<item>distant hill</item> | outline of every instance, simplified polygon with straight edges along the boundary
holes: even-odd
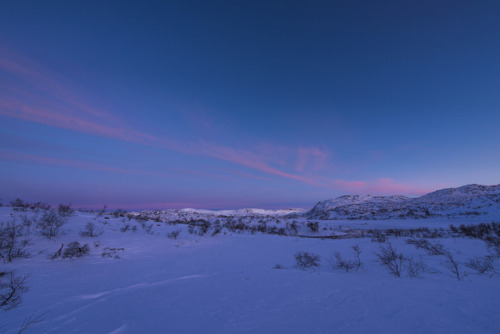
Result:
[[[403,196],[376,196],[368,195],[364,196],[354,195],[348,195],[318,202],[311,210],[304,213],[305,217],[312,219],[380,219],[403,218],[457,217],[490,215],[494,217],[500,217],[500,185],[494,185],[488,186],[472,184],[456,188],[448,188],[435,191],[417,198],[410,198]]]

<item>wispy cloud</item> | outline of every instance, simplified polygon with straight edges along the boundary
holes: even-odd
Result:
[[[92,162],[70,159],[62,159],[58,158],[27,154],[12,151],[0,150],[0,158],[6,160],[36,164],[53,166],[58,167],[67,167],[105,172],[141,175],[146,175],[168,177],[173,177],[169,174],[141,170],[125,169]]]
[[[270,144],[259,144],[253,147],[239,148],[234,145],[222,145],[205,140],[184,142],[163,136],[157,136],[136,129],[125,120],[106,110],[94,107],[78,94],[70,89],[72,85],[63,77],[19,55],[0,47],[0,71],[14,77],[17,84],[3,85],[0,94],[0,115],[81,133],[149,146],[188,155],[216,159],[244,167],[257,172],[256,176],[246,171],[234,171],[233,174],[253,178],[265,178],[258,173],[301,182],[316,187],[346,191],[385,193],[399,192],[408,193],[419,193],[421,188],[397,183],[389,179],[381,179],[373,181],[355,181],[343,180],[323,175],[331,161],[331,152],[323,147],[287,147]],[[91,163],[2,152],[0,157],[7,159],[105,171],[125,173],[142,173],[140,172]],[[205,127],[210,127],[209,122],[203,118],[193,120]],[[212,174],[208,177],[220,177],[220,175]]]

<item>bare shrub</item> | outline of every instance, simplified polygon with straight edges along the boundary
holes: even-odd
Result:
[[[490,252],[493,256],[500,257],[500,237],[494,236],[489,236],[484,239]]]
[[[447,250],[441,243],[437,242],[432,243],[425,239],[407,239],[406,242],[413,245],[418,249],[422,249],[426,250],[429,255],[437,256],[438,255],[444,255],[448,252]]]
[[[312,253],[304,252],[298,252],[294,255],[295,257],[296,263],[296,267],[305,270],[311,268],[315,268],[320,266],[319,262],[320,260],[320,256]]]
[[[295,220],[291,222],[293,223],[287,223],[286,228],[288,230],[293,234],[297,234],[298,232],[298,224]]]
[[[21,214],[20,216],[22,223],[25,236],[26,235],[30,235],[31,233],[31,228],[32,226],[36,226],[37,222],[37,214],[35,215]]]
[[[18,334],[20,334],[24,332],[28,329],[37,324],[42,322],[43,318],[46,313],[41,313],[43,314],[36,315],[36,312],[33,312],[30,316],[25,318],[18,331]]]
[[[2,258],[4,262],[12,262],[13,259],[18,258],[27,257],[30,255],[24,250],[30,241],[26,240],[20,240],[19,236],[22,236],[22,226],[16,224],[15,220],[11,220],[13,221],[8,222],[6,226],[2,224],[0,227],[0,258]]]
[[[88,244],[80,245],[80,243],[76,241],[68,244],[63,253],[62,257],[65,258],[82,257],[80,256],[88,255],[90,251]]]
[[[422,257],[420,257],[416,260],[413,258],[406,258],[406,271],[409,277],[414,278],[421,278],[423,273],[427,270],[424,262]]]
[[[14,272],[10,271],[11,272],[0,272],[0,309],[7,310],[12,309],[16,307],[21,303],[22,299],[22,294],[30,289],[26,286],[26,281],[29,275],[20,276],[16,276]]]
[[[344,259],[339,252],[334,253],[335,260],[332,259],[332,267],[335,269],[339,269],[344,270],[348,272],[353,269],[354,269],[355,265],[353,261],[349,259]]]
[[[153,234],[154,232],[152,231],[153,225],[154,224],[150,224],[146,225],[144,222],[142,225],[142,227],[146,232],[148,234]]]
[[[369,232],[371,235],[371,240],[372,242],[385,243],[387,239],[387,235],[378,230],[370,230]]]
[[[475,257],[470,259],[465,265],[481,274],[485,274],[490,272],[494,272],[493,259],[490,255],[485,257]]]
[[[358,245],[356,245],[352,247],[355,257],[352,259],[344,259],[338,251],[334,255],[334,259],[331,260],[332,268],[337,269],[344,270],[348,272],[352,270],[358,271],[361,266],[361,261],[360,257],[361,251]]]
[[[124,224],[124,226],[119,230],[122,232],[127,232],[130,228],[130,224],[126,223],[128,224]],[[136,229],[137,231],[137,228]]]
[[[277,264],[273,266],[273,269],[284,269],[284,268],[281,264]]]
[[[105,214],[107,209],[107,205],[104,205],[102,210],[97,213],[97,217],[101,217]]]
[[[379,259],[382,265],[386,267],[392,275],[396,277],[400,277],[404,267],[405,258],[403,254],[398,253],[393,247],[391,243],[388,243],[386,247],[380,246],[380,253],[374,253]]]
[[[50,241],[50,239],[58,236],[61,232],[62,226],[68,221],[64,217],[58,214],[54,210],[50,210],[45,212],[37,223],[37,226],[40,230],[40,235],[47,237]]]
[[[59,204],[58,208],[58,212],[61,217],[67,217],[72,216],[75,210],[71,207],[71,204]]]
[[[459,282],[460,281],[465,277],[465,273],[462,270],[460,263],[455,259],[451,253],[452,252],[447,252],[445,254],[444,253],[445,259],[442,263],[442,265],[450,271],[452,275],[451,276],[456,278]]]
[[[127,211],[122,209],[118,209],[113,212],[113,216],[116,218],[123,217],[125,217],[127,213]]]
[[[182,230],[179,229],[175,230],[167,234],[167,237],[171,239],[177,239],[177,238],[181,232],[181,231]]]
[[[35,211],[37,212],[42,210],[45,211],[51,209],[51,205],[47,203],[43,202],[35,202],[30,205],[30,209]]]
[[[307,222],[307,226],[310,230],[310,231],[315,233],[319,231],[319,223],[317,222]]]
[[[29,207],[29,203],[23,201],[22,199],[18,198],[8,204],[15,210],[13,211],[27,211],[27,210]]]
[[[97,237],[103,234],[103,231],[98,229],[95,223],[93,222],[88,222],[85,226],[84,230],[80,231],[80,236],[85,237],[91,237],[89,238]]]
[[[214,229],[211,235],[213,237],[222,232],[222,228],[221,226],[218,226],[214,227]]]

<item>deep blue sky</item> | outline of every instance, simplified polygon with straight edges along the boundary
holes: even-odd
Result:
[[[0,198],[5,202],[16,197],[54,202],[70,202],[77,206],[166,207],[202,207],[206,208],[312,206],[316,201],[348,193],[417,195],[440,188],[471,183],[496,184],[500,179],[500,4],[496,1],[152,1],[0,1]]]

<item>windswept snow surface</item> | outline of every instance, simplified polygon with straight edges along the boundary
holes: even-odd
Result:
[[[375,254],[383,244],[372,242],[370,238],[328,239],[319,236],[343,235],[345,230],[375,228],[398,228],[436,227],[446,229],[450,224],[471,223],[470,219],[459,220],[448,219],[368,221],[358,220],[319,221],[319,232],[308,232],[305,219],[298,218],[297,236],[231,231],[225,229],[211,237],[212,230],[202,236],[188,232],[189,225],[164,221],[142,221],[109,215],[98,217],[94,214],[78,212],[64,226],[65,234],[50,241],[35,234],[30,235],[29,258],[1,264],[1,271],[15,270],[19,274],[30,274],[28,281],[31,290],[24,294],[22,304],[13,310],[0,312],[0,331],[15,334],[24,319],[33,313],[42,316],[43,321],[31,327],[26,333],[309,333],[497,333],[500,326],[500,275],[479,275],[463,265],[470,257],[488,255],[486,244],[480,240],[460,237],[431,239],[443,243],[460,262],[461,268],[468,274],[463,281],[456,280],[442,264],[444,259],[439,256],[430,256],[405,242],[406,238],[388,238],[394,247],[407,256],[423,257],[429,269],[421,278],[393,277],[377,260]],[[329,262],[334,252],[339,251],[345,257],[352,257],[352,245],[360,245],[363,265],[359,271],[346,273],[332,268]],[[49,256],[71,241],[90,244],[90,255],[79,258],[50,260]],[[294,253],[305,251],[320,255],[320,267],[315,270],[301,270],[295,267]],[[79,234],[87,222],[94,222],[105,233],[95,238],[83,238]],[[28,213],[15,212],[10,208],[0,208],[1,221],[7,221]],[[249,223],[262,224],[263,217],[252,211],[249,218],[241,214],[234,218]],[[272,225],[283,226],[292,222],[282,215],[278,217],[272,215],[265,220]],[[167,233],[181,229],[178,239],[167,238]],[[279,263],[284,269],[272,269]],[[213,216],[211,222],[223,218]],[[128,223],[129,230],[121,232]],[[102,257],[104,251],[112,256]],[[191,218],[199,219],[198,212]]]

